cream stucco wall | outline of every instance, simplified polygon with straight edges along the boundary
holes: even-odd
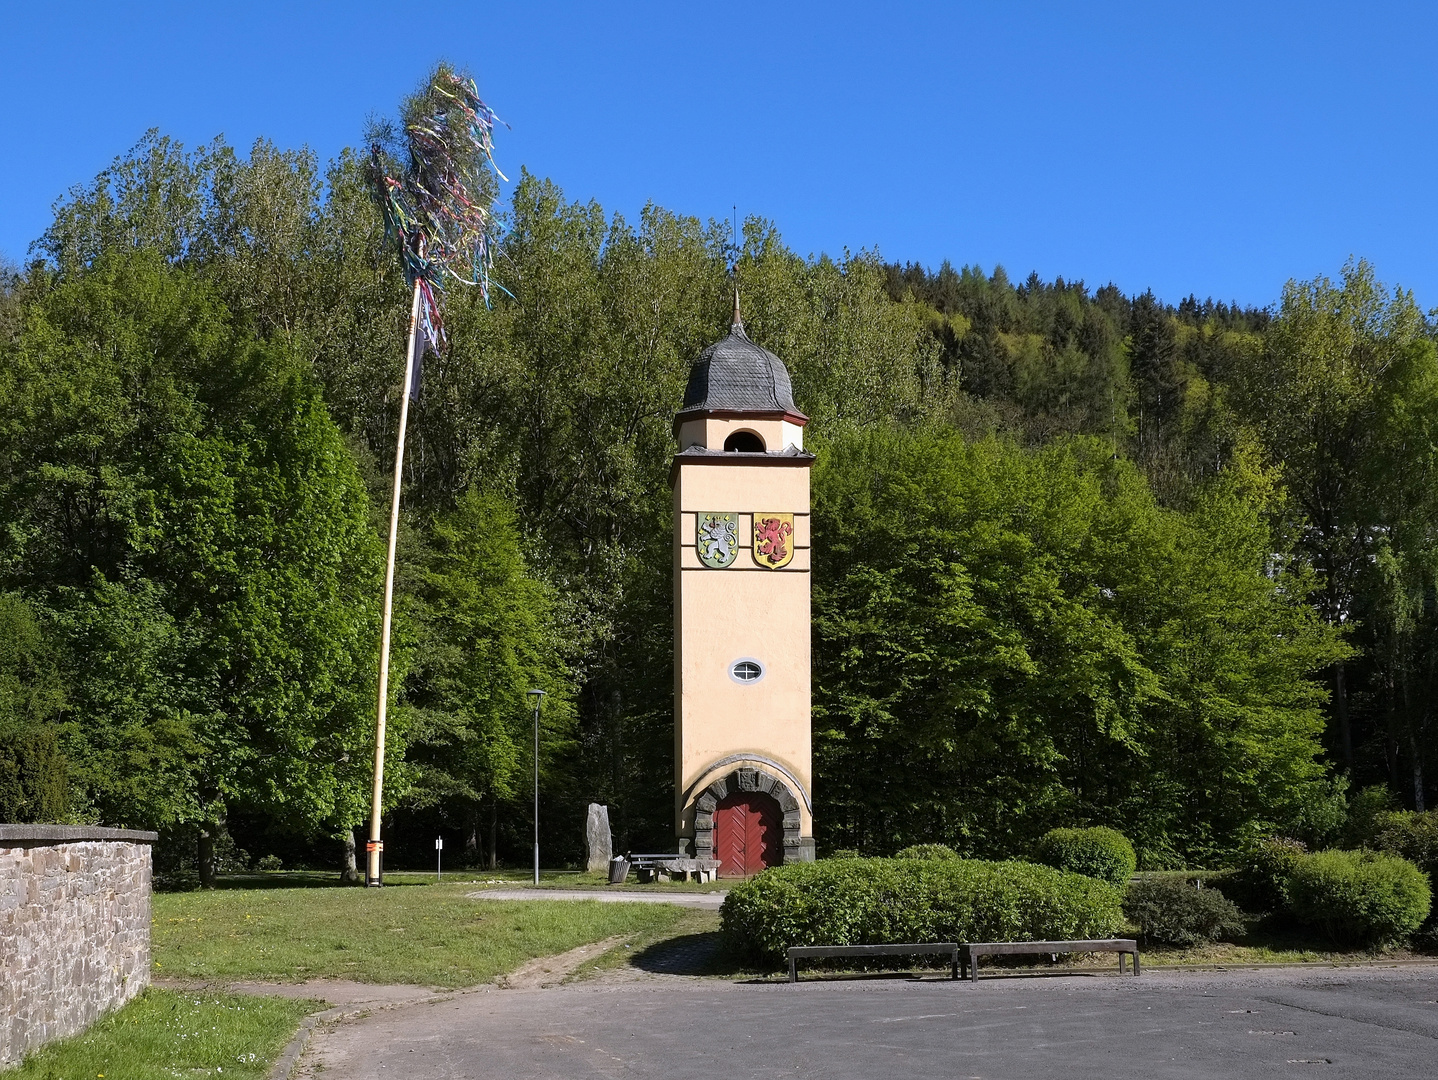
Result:
[[[775,465],[753,457],[730,462],[680,463],[675,475],[676,793],[676,831],[692,836],[693,804],[705,785],[736,766],[716,767],[717,762],[747,753],[776,762],[799,782],[801,835],[813,836],[810,692],[810,572],[809,469],[805,459]],[[738,512],[740,552],[734,564],[722,571],[703,567],[695,552],[695,516],[702,512]],[[794,559],[777,571],[754,563],[750,532],[754,513],[794,513]],[[733,662],[743,657],[758,660],[766,670],[762,680],[739,684],[729,676]],[[758,429],[757,421],[734,425]]]
[[[701,417],[681,423],[677,434],[680,450],[696,446],[722,450],[727,436],[737,431],[751,431],[763,439],[766,451],[777,452],[791,446],[803,450],[803,426],[778,418],[764,418]]]

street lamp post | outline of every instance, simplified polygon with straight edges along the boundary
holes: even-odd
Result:
[[[539,882],[539,732],[540,706],[546,691],[534,689],[527,692],[527,696],[534,697],[534,802],[533,825],[534,832],[533,851],[533,882],[536,886]]]

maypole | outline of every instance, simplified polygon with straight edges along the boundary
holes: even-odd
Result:
[[[386,238],[397,245],[412,297],[397,437],[383,599],[370,837],[367,846],[366,885],[381,885],[381,821],[393,595],[403,464],[409,405],[418,392],[420,362],[427,351],[439,352],[446,340],[436,294],[447,278],[478,287],[485,302],[489,304],[492,218],[487,202],[487,169],[506,179],[494,164],[492,136],[497,117],[479,97],[473,80],[440,64],[423,91],[406,101],[402,110],[403,137],[375,138],[371,150],[370,181],[382,208]]]

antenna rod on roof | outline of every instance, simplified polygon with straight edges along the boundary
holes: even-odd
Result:
[[[731,247],[734,259],[731,270],[734,284],[734,305],[731,326],[742,328],[743,324],[740,312],[740,305],[738,275],[738,264],[740,252],[737,237],[737,205],[734,205],[731,226]]]

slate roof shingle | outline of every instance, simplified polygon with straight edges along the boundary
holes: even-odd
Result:
[[[783,363],[776,355],[749,340],[741,322],[736,319],[728,335],[705,350],[691,367],[680,416],[709,412],[785,413],[802,416],[793,401],[791,381]]]

